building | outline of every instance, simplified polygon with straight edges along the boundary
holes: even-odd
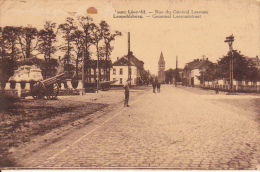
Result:
[[[128,78],[128,56],[126,55],[120,58],[119,58],[112,64],[113,68],[110,72],[110,80],[112,81],[116,81],[114,80],[118,81],[113,84],[115,85],[123,85],[126,81]],[[130,67],[131,81],[131,85],[138,85],[142,83],[142,74],[146,72],[144,69],[144,62],[138,59],[134,56],[132,52],[131,51],[129,56],[130,60],[130,64],[129,62]]]
[[[212,62],[209,61],[207,57],[206,59],[202,58],[204,59],[194,59],[193,61],[186,64],[184,69],[183,70],[183,84],[187,86],[193,86],[200,85],[201,83],[199,79],[198,80],[198,76],[200,76],[200,72],[206,69]]]
[[[99,60],[99,62],[100,74],[97,69],[97,60],[90,60],[85,63],[85,82],[90,83],[95,83],[97,79],[97,74],[99,73],[99,78],[101,82],[104,81],[109,81],[110,79],[110,70],[112,66],[112,64],[111,60]]]
[[[164,58],[162,52],[161,53],[158,63],[158,82],[161,83],[165,83],[165,63]]]

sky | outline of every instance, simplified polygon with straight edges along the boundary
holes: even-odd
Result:
[[[224,42],[227,36],[234,35],[235,39],[233,43],[233,48],[250,57],[255,57],[260,55],[260,0],[141,0],[117,0],[113,1],[107,0],[101,0],[97,1],[89,0],[39,0],[35,1],[31,0],[0,0],[0,26],[26,26],[29,24],[41,30],[45,20],[50,20],[59,24],[63,23],[66,17],[75,17],[79,15],[90,15],[96,24],[104,19],[110,26],[112,30],[117,30],[122,32],[122,36],[117,38],[112,44],[115,47],[110,57],[113,63],[117,58],[127,54],[128,50],[128,32],[130,32],[130,49],[136,57],[144,62],[144,68],[154,74],[158,73],[158,60],[162,51],[164,57],[166,70],[172,68],[176,68],[176,56],[178,56],[178,67],[183,68],[185,64],[195,59],[204,57],[214,62],[227,53],[229,49],[228,44]],[[125,11],[127,15],[133,15],[132,10],[136,12],[142,10],[142,14],[135,13],[136,16],[141,16],[144,18],[114,18],[114,16],[121,15],[117,11]],[[176,18],[176,16],[184,16],[186,15],[201,15],[201,18]],[[87,9],[94,6],[97,10],[97,14],[87,14]],[[153,15],[159,16],[166,15],[166,11],[171,12],[171,18],[154,18]],[[195,14],[191,11],[203,12],[203,14]],[[163,14],[156,13],[157,10],[163,12]],[[188,14],[183,14],[188,11]]]

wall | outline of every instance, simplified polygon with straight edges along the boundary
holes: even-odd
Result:
[[[123,85],[125,83],[128,78],[128,66],[113,66],[112,70],[110,70],[110,81],[116,80],[118,81],[113,84],[114,85]],[[133,66],[131,66],[132,73],[131,77],[132,81],[131,82],[132,85],[136,85],[137,76],[138,72],[137,71],[137,67]],[[121,76],[120,73],[120,69],[123,69],[123,73]],[[113,69],[116,69],[116,74],[113,74]],[[122,83],[120,83],[120,78],[122,78]]]

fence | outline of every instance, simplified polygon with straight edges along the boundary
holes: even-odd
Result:
[[[236,92],[254,93],[260,93],[260,82],[255,83],[257,84],[251,85],[233,85],[233,91]],[[220,91],[228,91],[226,92],[230,91],[230,84],[219,84],[217,85],[210,82],[211,83],[206,83],[203,85],[204,84],[199,85],[199,87],[207,89],[216,89],[218,86],[219,90]]]

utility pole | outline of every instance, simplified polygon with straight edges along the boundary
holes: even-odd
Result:
[[[233,34],[230,36],[225,38],[227,39],[223,42],[227,42],[229,44],[230,56],[230,93],[228,94],[233,94],[233,49],[232,44],[234,40],[234,38]]]
[[[130,32],[128,32],[128,79],[130,79],[130,86],[131,84],[131,71],[130,58]]]
[[[176,56],[176,65],[175,78],[175,87],[177,87],[177,83],[178,69],[178,56]]]

